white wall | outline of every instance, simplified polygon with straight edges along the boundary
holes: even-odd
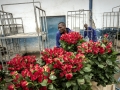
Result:
[[[40,1],[41,3],[42,8],[46,11],[47,16],[53,16],[66,15],[68,10],[69,11],[70,11],[82,9],[87,9],[88,11],[89,7],[89,0],[34,0],[35,1]],[[26,4],[24,5],[13,5],[7,6],[9,5],[2,7],[4,8],[4,12],[5,11],[13,13],[14,17],[21,17],[23,18],[24,28],[25,28],[25,32],[32,32],[36,31],[35,28],[36,30],[35,23],[34,12],[33,5],[31,4]],[[12,1],[8,0],[0,0],[0,4],[16,3],[29,2],[33,2],[33,0],[13,0]],[[40,5],[38,4],[34,4],[38,6]]]
[[[53,16],[66,15],[67,13],[67,11],[71,11],[75,10],[84,9],[88,10],[89,8],[89,0],[34,0],[35,1],[40,1],[41,3],[42,8],[46,11],[47,16]],[[25,29],[25,32],[32,32],[36,31],[35,21],[33,7],[32,7],[33,5],[25,4],[27,5],[16,5],[8,6],[4,6],[4,10],[10,12],[12,12],[15,17],[21,17],[25,20],[23,20]],[[95,23],[97,29],[98,28],[102,28],[102,23],[103,23],[102,19],[103,12],[108,12],[112,11],[112,7],[120,5],[120,0],[93,0],[93,19]],[[14,3],[29,2],[33,2],[33,0],[5,0],[0,0],[0,5],[10,3]],[[37,6],[39,5],[37,4],[36,4]]]
[[[112,12],[112,8],[116,6],[119,6],[120,4],[120,0],[93,0],[93,19],[95,23],[97,29],[98,28],[102,28],[103,26],[103,12]],[[115,9],[114,10],[114,11],[118,11],[120,7]]]

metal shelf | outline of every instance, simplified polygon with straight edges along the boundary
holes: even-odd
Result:
[[[23,25],[21,24],[6,24],[4,25],[0,25],[1,26],[6,26],[17,25]]]
[[[4,39],[17,38],[28,38],[41,36],[43,33],[39,33],[39,36],[38,33],[32,32],[30,33],[24,33],[12,35],[8,36],[0,37],[0,39]]]

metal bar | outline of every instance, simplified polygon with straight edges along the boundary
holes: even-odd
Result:
[[[67,12],[71,12],[82,11],[89,11],[91,10],[86,10],[82,9],[80,10],[73,11],[69,11]]]
[[[38,30],[38,24],[37,19],[36,6],[34,6],[34,12],[35,16],[36,28]],[[41,48],[40,41],[40,36],[38,31],[38,39],[39,46],[39,50],[41,53],[41,49],[40,46]]]
[[[112,8],[112,13],[114,9],[118,7],[120,7],[120,5]]]
[[[118,45],[117,47],[118,43],[118,39],[119,27],[119,13],[117,13],[118,17],[117,18],[117,28],[118,26],[117,33],[117,38],[116,47],[117,52],[118,50]]]
[[[71,18],[71,30],[72,28],[72,17]],[[71,14],[72,15],[72,11]]]
[[[44,12],[46,11],[42,9],[36,6],[34,6],[40,10],[44,11]]]
[[[114,26],[115,17],[115,13],[114,11],[113,22],[113,28]]]
[[[0,10],[0,12],[4,13],[13,14],[8,12],[3,11]]]
[[[84,28],[84,10],[83,12],[83,30]],[[88,35],[88,34],[87,33],[87,35]]]
[[[44,36],[45,40],[44,47],[45,47],[44,50],[47,46],[47,44],[46,37],[47,39],[46,32],[47,32],[46,27],[46,23],[45,16],[45,12],[43,12],[44,18],[44,25],[45,29]]]
[[[106,28],[107,26],[107,14],[106,16]]]
[[[74,17],[73,17],[73,29],[74,29]],[[73,15],[74,16],[74,15]]]
[[[109,24],[111,27],[111,12],[110,15],[110,24]]]
[[[79,32],[80,30],[80,10],[79,12]]]
[[[76,30],[76,11],[75,13],[75,32]]]
[[[44,45],[43,36],[44,34],[43,33],[45,32],[44,21],[43,11],[41,11],[42,19],[42,29],[43,27],[42,38],[41,36],[42,40],[42,51],[44,49]]]
[[[45,11],[45,15],[46,27],[46,32],[47,36],[46,34],[47,38],[46,36],[47,41],[48,45],[47,43],[48,47],[46,48],[49,48],[49,42],[48,33],[47,22],[46,17],[46,13]]]
[[[41,3],[37,1],[38,2],[28,2],[20,3],[16,3],[6,4],[2,4],[1,7],[3,12],[3,6],[9,5],[13,5],[22,4],[28,4],[35,3],[39,3],[41,9]]]
[[[68,24],[68,11],[67,14],[67,27],[69,27]]]

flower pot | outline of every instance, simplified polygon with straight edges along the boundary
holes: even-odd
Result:
[[[91,84],[92,82],[92,90],[115,90],[115,84],[107,85],[106,87],[100,86],[102,85],[97,86],[97,82],[92,81]]]

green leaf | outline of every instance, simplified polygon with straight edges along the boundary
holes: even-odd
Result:
[[[48,76],[48,72],[45,71],[44,74],[46,76]]]
[[[47,86],[47,81],[49,80],[45,79],[44,79],[42,83],[39,83],[43,86]]]
[[[67,82],[66,85],[68,89],[71,85],[71,82]]]
[[[102,45],[102,47],[106,47],[105,44],[102,43],[101,47]]]
[[[72,90],[78,90],[78,85],[77,85],[75,86],[74,86]]]
[[[107,73],[105,75],[109,80],[109,77]]]
[[[53,68],[53,65],[51,64],[50,63],[48,67],[51,69]]]
[[[33,86],[33,83],[31,82],[29,82],[28,85],[29,88]]]
[[[90,67],[86,67],[82,69],[86,72],[90,72],[91,71]]]
[[[19,90],[24,90],[21,88],[16,88]]]
[[[115,51],[111,54],[114,55],[118,54],[119,53]]]
[[[99,64],[98,67],[102,68],[105,67],[101,64]]]
[[[80,74],[84,74],[84,73],[81,69],[79,72]]]
[[[49,79],[51,80],[55,80],[57,77],[54,75],[50,75]]]
[[[107,58],[106,62],[108,65],[112,65],[112,62],[108,59]]]
[[[77,79],[78,84],[81,85],[79,84],[84,84],[85,82],[85,80],[83,79]]]
[[[98,57],[98,61],[101,61],[101,59],[102,58]]]
[[[85,75],[85,77],[84,75],[85,79],[89,81],[90,79],[89,75]]]
[[[53,84],[50,84],[48,87],[48,89],[53,89]]]
[[[76,85],[76,81],[71,81],[71,83],[74,87]]]

